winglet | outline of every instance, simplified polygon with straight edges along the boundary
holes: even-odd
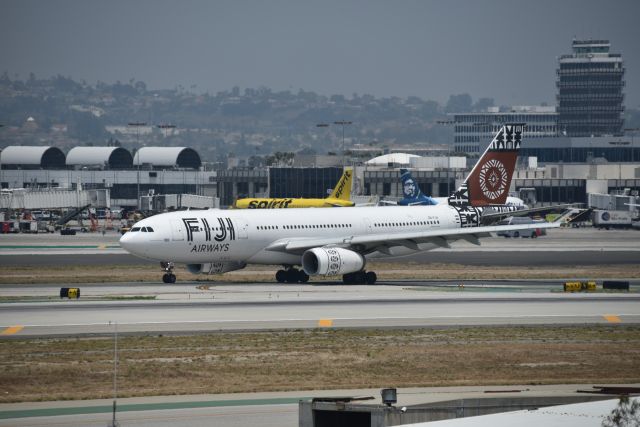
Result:
[[[347,201],[351,201],[351,191],[353,174],[353,170],[349,167],[350,168],[345,168],[343,173],[338,183],[329,196],[329,198],[333,198]]]
[[[474,167],[461,187],[448,199],[450,205],[463,206],[470,205],[476,207],[494,205],[502,205],[506,203],[522,137],[525,124],[519,123],[517,124],[506,124],[500,129]]]

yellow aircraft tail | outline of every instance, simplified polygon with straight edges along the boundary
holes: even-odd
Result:
[[[343,174],[338,182],[336,186],[331,193],[328,198],[333,198],[348,201],[350,201],[351,192],[353,175],[353,168],[345,168]]]

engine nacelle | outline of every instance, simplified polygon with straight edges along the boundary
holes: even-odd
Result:
[[[302,268],[309,276],[318,275],[332,276],[356,272],[362,270],[365,265],[365,258],[361,255],[353,251],[343,248],[323,247],[321,248],[316,248],[305,251],[302,257]]]
[[[225,273],[231,271],[242,269],[247,265],[243,262],[231,261],[227,261],[225,262],[206,263],[200,264],[187,264],[187,269],[190,273],[195,274],[220,274]]]

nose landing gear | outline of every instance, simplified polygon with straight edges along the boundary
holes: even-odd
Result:
[[[162,278],[163,282],[167,284],[171,284],[176,282],[176,278],[175,274],[173,274],[174,263],[172,262],[161,262],[160,264],[162,269],[166,272],[165,273]]]
[[[276,273],[276,280],[280,283],[307,283],[309,279],[309,275],[306,274],[303,270],[299,270],[295,268],[290,267],[285,270],[278,270]]]

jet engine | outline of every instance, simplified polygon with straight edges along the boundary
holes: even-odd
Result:
[[[353,251],[344,248],[328,247],[323,247],[306,250],[302,256],[302,269],[309,275],[323,275],[327,276],[340,275],[361,271],[365,265],[365,260],[363,256]]]
[[[243,262],[231,261],[227,261],[225,262],[219,262],[199,264],[187,264],[187,269],[190,273],[195,274],[218,274],[225,273],[231,271],[242,269],[247,265]]]

